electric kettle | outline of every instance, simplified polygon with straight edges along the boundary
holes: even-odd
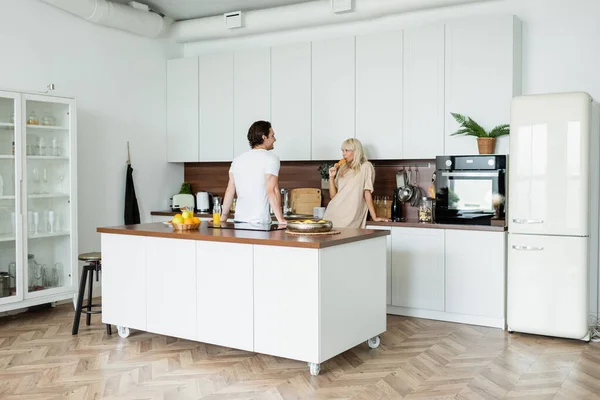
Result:
[[[196,195],[196,207],[198,211],[198,212],[209,213],[211,212],[212,193],[208,192],[197,192]]]

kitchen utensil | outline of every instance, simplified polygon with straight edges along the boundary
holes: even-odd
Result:
[[[321,189],[315,188],[297,188],[290,191],[290,205],[293,214],[300,214],[313,215],[314,209],[316,207],[320,207],[322,199]]]
[[[412,198],[413,194],[413,189],[410,183],[409,179],[409,175],[407,175],[406,170],[403,170],[403,174],[404,186],[399,188],[398,193],[398,198],[401,202],[405,202],[408,201]]]
[[[419,184],[419,180],[418,167],[415,167],[415,177],[414,181],[411,178],[411,182],[415,183],[411,184],[411,185],[413,189],[413,194],[410,201],[411,206],[415,207],[419,206],[421,198],[425,195],[424,194],[422,190],[418,184]]]
[[[331,221],[318,222],[316,221],[307,222],[301,221],[288,221],[287,228],[289,231],[296,232],[314,233],[315,232],[330,232],[333,226]]]

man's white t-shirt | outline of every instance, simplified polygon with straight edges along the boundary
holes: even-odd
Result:
[[[234,181],[236,187],[237,197],[234,220],[241,222],[271,224],[271,218],[267,193],[266,178],[266,174],[278,176],[280,165],[280,161],[278,157],[270,151],[263,149],[251,149],[234,159],[231,165],[230,171],[233,175]]]

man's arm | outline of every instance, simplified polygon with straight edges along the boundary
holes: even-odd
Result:
[[[233,174],[229,172],[229,179],[226,191],[224,196],[221,215],[221,221],[226,222],[231,207],[233,202],[233,200],[236,190]]]
[[[280,225],[286,225],[287,221],[283,218],[280,193],[279,191],[278,176],[270,174],[265,174],[266,178],[267,195],[270,204]]]

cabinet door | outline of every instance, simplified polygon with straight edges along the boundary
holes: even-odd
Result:
[[[22,193],[26,193],[27,197],[23,213],[27,230],[25,235],[27,239],[23,244],[23,254],[31,254],[30,266],[25,272],[27,288],[25,298],[42,297],[68,291],[75,291],[78,283],[77,276],[77,184],[75,139],[76,135],[76,115],[75,100],[41,95],[24,94],[22,97],[23,123],[26,115],[30,118],[35,115],[35,122],[24,124],[24,145],[21,150],[23,172]]]
[[[341,158],[341,144],[345,139],[355,137],[355,37],[340,38],[313,42],[312,49],[312,160],[331,160]]]
[[[468,231],[457,230],[445,230],[446,239],[445,250],[446,279],[445,312],[480,316],[503,319],[504,313],[505,275],[506,267],[505,257],[506,251],[506,232],[498,232]]]
[[[273,47],[271,51],[271,121],[276,134],[277,141],[274,150],[281,160],[311,160],[311,44],[309,42]]]
[[[102,260],[102,322],[136,329],[147,330],[147,271],[146,266],[147,252],[146,240],[150,238],[139,236],[110,234],[102,233],[101,238]],[[161,286],[159,296],[165,290]]]
[[[0,202],[2,209],[0,224],[2,231],[0,235],[0,257],[3,266],[0,277],[0,307],[7,303],[13,303],[21,301],[24,296],[24,266],[28,265],[22,249],[23,225],[23,214],[21,194],[21,183],[23,171],[21,165],[21,134],[23,120],[21,98],[19,94],[8,92],[0,92]]]
[[[198,103],[198,57],[167,60],[167,162],[195,162],[199,161],[198,146],[198,120],[199,116]]]
[[[392,302],[392,235],[388,235],[386,238],[387,250],[387,254],[386,287],[386,304],[391,306]],[[371,225],[366,227],[366,229],[382,230],[386,230],[391,231],[391,227]]]
[[[402,146],[404,159],[432,159],[439,155],[444,154],[444,25],[434,25],[420,28],[406,29],[404,33],[404,97],[403,106],[404,112],[403,141]]]
[[[196,242],[192,240],[187,240],[146,237],[146,280],[147,284],[146,297],[147,331],[170,336],[192,340],[196,340]]]
[[[199,161],[231,161],[233,157],[233,113],[234,107],[233,78],[233,53],[221,53],[199,57],[199,111]]]
[[[450,112],[464,114],[472,118],[488,131],[497,125],[510,123],[510,107],[512,98],[521,92],[521,48],[520,22],[513,16],[500,16],[454,21],[446,24],[446,76],[445,155],[479,154],[475,137],[451,136],[459,127]],[[503,136],[497,140],[495,152],[499,154],[507,154],[509,149],[509,136]]]
[[[253,250],[252,245],[201,241],[196,241],[197,255],[197,340],[203,342],[250,351],[253,351],[254,342],[253,325],[254,308],[253,295]]]
[[[414,228],[394,228],[392,230],[392,305],[397,306],[440,311],[444,311],[444,230],[440,229]]]
[[[248,129],[255,121],[262,120],[270,121],[271,96],[270,77],[270,48],[263,48],[237,52],[234,56],[234,150],[234,158],[250,149],[247,137]]]
[[[402,139],[403,135],[402,124],[402,101],[403,85],[402,68],[403,60],[402,31],[356,36],[356,138],[361,140],[369,159],[398,159],[403,157]]]

